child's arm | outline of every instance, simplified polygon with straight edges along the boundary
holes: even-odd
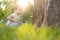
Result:
[[[12,15],[10,15],[6,18],[9,20],[13,22],[16,22],[17,20],[16,21]]]

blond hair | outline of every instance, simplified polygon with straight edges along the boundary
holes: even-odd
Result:
[[[14,4],[13,7],[14,10],[18,10],[16,9],[21,8],[22,10],[22,7],[20,5],[16,4]]]
[[[15,11],[18,7],[18,5],[16,4],[15,5],[14,3],[13,8]]]

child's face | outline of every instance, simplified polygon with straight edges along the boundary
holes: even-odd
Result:
[[[22,12],[22,9],[23,8],[19,7],[16,9],[16,12],[19,16]]]

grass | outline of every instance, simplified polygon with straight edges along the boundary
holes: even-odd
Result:
[[[42,28],[37,28],[34,24],[34,27],[32,24],[28,24],[26,23],[24,24],[20,25],[22,26],[12,28],[10,27],[6,27],[6,25],[4,24],[0,24],[0,40],[60,40],[60,28],[54,28],[43,26],[40,27]]]

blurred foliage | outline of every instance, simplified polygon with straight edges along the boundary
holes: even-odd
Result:
[[[0,22],[0,40],[16,40],[17,39],[15,30],[13,28],[9,27],[8,28],[5,24],[1,24]]]
[[[2,1],[2,2],[0,2],[0,20],[3,19],[3,18],[6,19],[7,16],[12,13],[12,6],[11,3],[8,2],[8,1]],[[4,5],[6,5],[5,10],[3,10],[3,8],[2,8]],[[1,5],[3,6],[1,7]],[[3,4],[3,5],[2,5]]]
[[[28,5],[25,9],[23,14],[22,21],[25,22],[31,23],[32,22],[33,14],[33,10],[34,8],[32,4],[30,3],[28,3]]]
[[[0,40],[60,40],[60,28],[55,28],[57,27],[51,28],[53,27],[48,27],[44,25],[39,28],[35,25],[33,25],[29,22],[32,22],[32,19],[33,15],[32,17],[33,13],[33,9],[34,9],[32,5],[29,3],[26,9],[25,10],[25,11],[22,17],[22,21],[25,22],[26,22],[27,20],[28,24],[27,23],[23,23],[21,26],[17,27],[9,27],[4,24],[6,23],[0,23]],[[2,3],[6,5],[6,8],[3,12],[3,9],[2,9],[0,5],[0,20],[3,18],[6,18],[11,12],[12,14],[12,4],[10,2],[4,1],[2,2],[1,1],[0,4],[1,6],[1,2]],[[3,15],[4,13],[4,17]]]
[[[4,18],[7,22],[7,20],[6,19],[8,15],[10,15],[13,11],[13,4],[15,4],[8,1],[3,1],[1,2],[0,2],[0,6],[1,5],[1,4],[6,5],[5,9],[4,11],[2,7],[1,9],[1,6],[0,7],[0,20]],[[33,6],[30,2],[26,8],[25,8],[23,12],[24,12],[23,16],[21,16],[21,17],[22,22],[26,23],[25,22],[31,23],[32,21],[32,19],[33,15],[32,17],[33,13]],[[3,13],[4,15],[5,16],[2,15]]]
[[[1,20],[3,16],[2,13],[3,15],[2,8],[0,8],[0,9],[0,18]]]
[[[23,24],[19,27],[6,27],[5,24],[0,24],[0,40],[60,40],[60,28],[54,28],[50,27],[42,26],[39,28],[38,29],[36,25],[34,25],[25,23]]]

